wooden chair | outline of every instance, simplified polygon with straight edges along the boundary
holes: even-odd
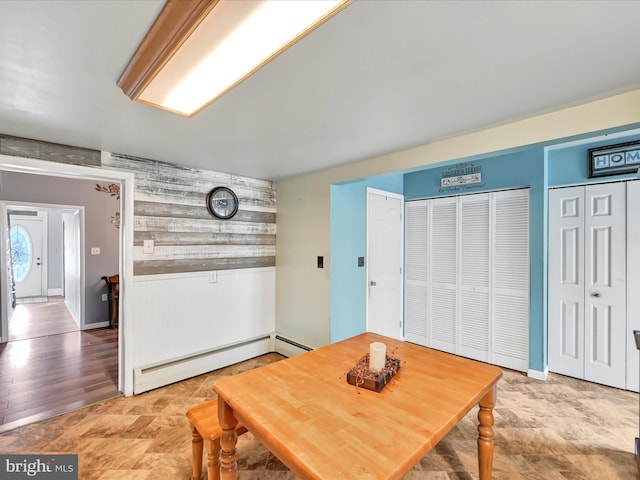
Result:
[[[119,274],[109,276],[103,276],[102,279],[106,282],[108,289],[108,297],[109,303],[108,307],[109,313],[109,322],[111,328],[115,328],[118,324],[118,320],[119,314],[118,315],[119,305]]]
[[[192,480],[200,480],[202,473],[203,447],[203,439],[207,446],[207,460],[208,480],[220,480],[219,464],[220,438],[222,431],[218,419],[218,401],[216,399],[191,408],[186,413],[191,425],[192,437],[193,473]],[[239,436],[247,432],[247,429],[242,425],[239,422],[235,430]]]

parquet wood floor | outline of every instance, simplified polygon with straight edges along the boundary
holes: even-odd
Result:
[[[120,395],[117,388],[118,362],[118,331],[107,328],[79,331],[62,302],[56,301],[50,303],[18,305],[9,333],[14,333],[13,340],[0,346],[0,433],[28,423],[45,419],[108,398]]]
[[[638,395],[553,374],[544,382],[533,380],[517,372],[507,371],[499,383],[498,401],[495,411],[495,450],[493,480],[626,480],[639,478],[633,452],[635,438],[638,434]],[[0,453],[75,453],[79,455],[79,478],[87,480],[128,479],[126,480],[191,479],[191,435],[185,413],[187,409],[215,397],[211,387],[217,379],[282,359],[278,354],[270,354],[137,396],[109,399],[51,419],[16,429],[0,435]],[[406,476],[402,480],[466,480],[478,478],[476,411],[472,411],[430,452]],[[295,480],[295,476],[249,433],[241,436],[238,443],[240,480]]]

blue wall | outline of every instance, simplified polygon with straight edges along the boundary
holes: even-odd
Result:
[[[592,178],[588,178],[588,149],[640,140],[640,135],[634,136],[626,136],[606,139],[560,149],[549,149],[547,153],[548,175],[548,183],[549,187],[554,187],[590,183],[600,183],[610,181],[632,179],[637,178],[635,174],[629,174]]]
[[[403,175],[398,173],[358,181],[346,184],[332,185],[330,193],[330,234],[331,280],[330,293],[331,297],[331,312],[330,335],[332,343],[364,332],[366,328],[366,287],[365,268],[357,266],[358,257],[364,257],[366,252],[366,188],[370,187],[402,195],[403,183]]]
[[[619,129],[560,140],[552,143],[575,142],[567,145],[553,146],[549,143],[528,146],[504,152],[447,162],[409,173],[402,172],[331,186],[330,203],[331,279],[331,343],[364,332],[366,327],[366,288],[365,267],[357,267],[357,258],[366,255],[366,188],[371,187],[405,195],[405,201],[419,199],[522,187],[530,187],[530,370],[544,371],[547,366],[547,197],[547,190],[551,187],[637,178],[634,174],[588,179],[587,149],[636,140],[640,140],[640,133],[636,130],[629,135],[621,136]],[[460,167],[481,167],[482,184],[443,189],[439,185],[444,172]],[[640,125],[629,125],[624,130],[630,131]]]

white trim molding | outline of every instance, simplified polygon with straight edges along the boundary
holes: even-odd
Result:
[[[546,366],[544,370],[545,371],[532,370],[534,369],[529,369],[527,373],[528,377],[532,378],[537,380],[546,381],[547,378],[549,373],[548,366]]]

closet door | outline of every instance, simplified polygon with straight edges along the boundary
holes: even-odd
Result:
[[[626,388],[627,305],[626,266],[627,239],[626,183],[609,183],[550,190],[549,195],[549,316],[548,342],[550,371],[620,388]]]
[[[457,291],[457,258],[458,254],[457,243],[457,199],[452,197],[431,200],[429,233],[430,253],[429,263],[431,267],[430,273],[431,287],[427,301],[428,307],[428,317],[430,321],[430,346],[451,353],[457,353],[457,321],[458,311],[456,289]]]
[[[490,280],[491,258],[491,233],[490,198],[489,194],[477,194],[459,197],[459,251],[459,285],[458,294],[459,300],[460,354],[466,357],[487,362],[489,358]]]
[[[494,226],[495,238],[493,244],[493,307],[493,355],[491,363],[522,371],[528,371],[529,335],[529,297],[530,293],[529,282],[529,189],[494,192]]]
[[[554,372],[578,378],[584,378],[584,227],[584,187],[583,186],[549,190],[549,207],[548,324],[548,344],[549,368]]]
[[[406,204],[405,327],[405,339],[426,346],[522,371],[528,371],[529,328],[529,189],[469,195],[410,202]]]
[[[626,262],[627,268],[627,308],[626,343],[626,389],[637,392],[639,388],[639,353],[636,346],[633,331],[640,330],[640,291],[640,216],[637,211],[640,204],[640,181],[636,180],[627,182],[627,258]]]
[[[585,329],[585,379],[591,381],[625,389],[626,350],[625,352],[626,315],[626,183],[609,183],[611,184],[590,185],[585,188],[585,295],[584,299]]]
[[[406,202],[405,213],[405,340],[425,346],[428,346],[427,305],[429,274],[429,201],[425,200]]]

